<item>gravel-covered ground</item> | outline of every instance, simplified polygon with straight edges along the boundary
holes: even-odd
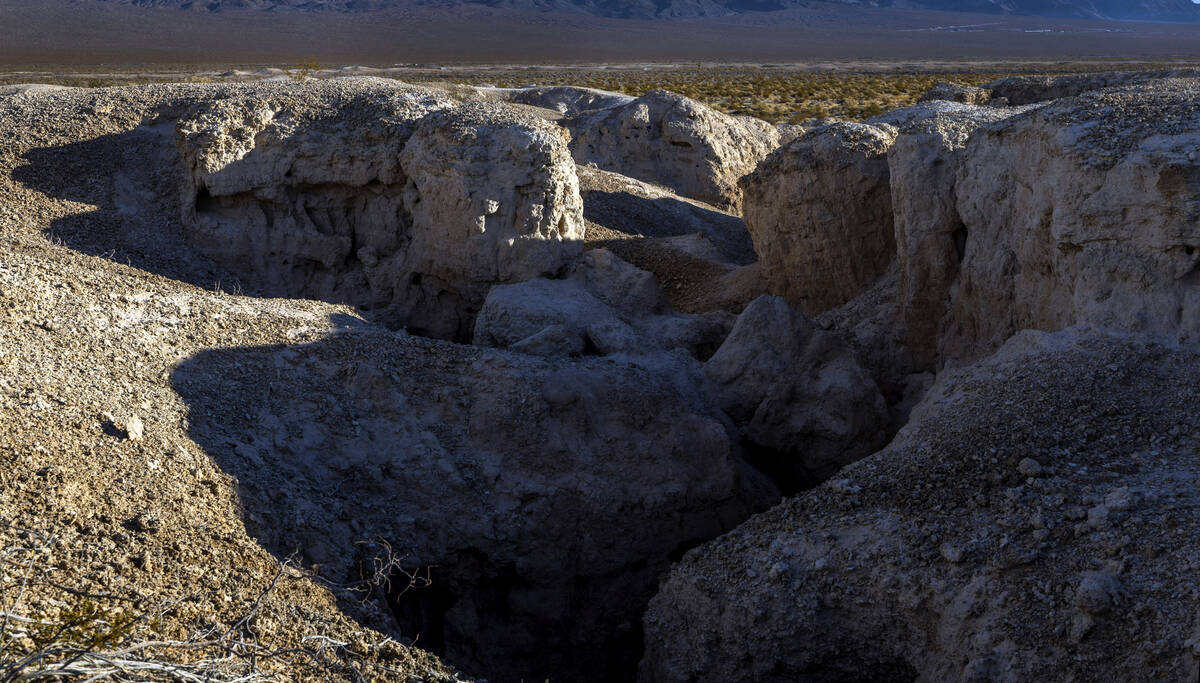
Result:
[[[152,170],[174,143],[171,116],[198,98],[215,96],[221,86],[163,86],[95,91],[71,90],[0,94],[0,488],[0,615],[0,648],[0,673],[27,654],[58,645],[118,653],[140,643],[126,658],[188,663],[206,659],[208,671],[277,673],[289,680],[450,680],[452,671],[422,650],[401,645],[370,628],[385,622],[366,585],[343,587],[326,585],[264,550],[245,530],[235,479],[221,470],[189,437],[189,408],[170,385],[175,364],[208,349],[316,341],[335,331],[333,320],[354,321],[352,309],[316,302],[251,298],[228,293],[238,285],[212,264],[190,255],[179,237],[179,208],[170,164]]]

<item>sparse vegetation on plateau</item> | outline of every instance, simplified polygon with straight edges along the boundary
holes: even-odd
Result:
[[[911,104],[937,82],[945,80],[968,85],[978,85],[999,78],[1002,74],[986,72],[967,72],[948,74],[918,73],[893,74],[869,73],[850,74],[776,73],[760,70],[690,70],[671,70],[574,73],[564,84],[580,85],[639,96],[652,89],[664,89],[691,97],[728,114],[752,116],[776,123],[795,122],[828,117],[851,119],[863,119]],[[513,86],[527,84],[528,78],[509,77],[501,79],[499,85]]]
[[[1079,72],[1153,69],[1196,65],[1189,62],[1129,62],[1081,61],[1050,63],[1042,62],[915,64],[902,66],[874,64],[838,64],[821,68],[801,65],[694,65],[539,67],[403,67],[383,69],[379,74],[407,82],[447,86],[459,99],[471,97],[466,86],[522,87],[532,85],[568,85],[589,87],[638,96],[657,88],[682,94],[729,114],[752,116],[776,123],[794,123],[824,118],[860,120],[912,104],[939,81],[976,86],[1011,75],[1054,75]],[[91,88],[173,81],[220,82],[223,77],[195,66],[196,71],[171,74],[54,74],[32,79],[36,82]],[[310,58],[271,72],[299,81],[328,77],[340,73]],[[0,85],[31,82],[27,74],[0,74]],[[243,65],[241,74],[250,74],[266,65]]]
[[[965,63],[961,69],[915,69],[902,71],[812,71],[781,67],[726,67],[584,68],[540,73],[517,69],[506,71],[442,71],[435,74],[412,73],[396,77],[412,82],[432,81],[513,87],[532,85],[569,85],[589,87],[639,96],[652,89],[664,89],[691,97],[728,114],[752,116],[776,123],[794,123],[827,117],[860,120],[915,103],[920,96],[939,81],[976,86],[1010,75],[1041,74],[1049,75],[1094,70],[1134,70],[1163,67],[1157,64],[1080,63],[1059,64],[993,65],[975,67]]]
[[[321,65],[317,60],[310,58],[299,61],[288,73],[288,76],[293,80],[302,82],[306,81],[319,71],[321,70]]]

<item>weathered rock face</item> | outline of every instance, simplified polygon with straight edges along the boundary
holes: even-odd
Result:
[[[880,384],[895,387],[907,373],[931,370],[945,362],[980,357],[1022,328],[1056,330],[1080,321],[1131,331],[1146,330],[1189,341],[1200,336],[1198,253],[1195,162],[1187,157],[1200,127],[1187,93],[1188,82],[1164,80],[1125,91],[1101,91],[1031,110],[1027,107],[990,108],[932,101],[874,118],[870,123],[895,125],[901,133],[888,151],[898,270],[894,325],[879,327],[848,313],[834,327],[857,338],[865,328],[900,331],[899,347],[885,333],[865,342],[863,356],[887,361],[869,363]],[[856,310],[877,317],[884,307],[855,305]],[[900,372],[886,378],[887,365]]]
[[[421,334],[452,338],[469,336],[472,320],[491,284],[518,281],[554,273],[581,249],[583,225],[577,182],[564,135],[556,126],[505,106],[476,104],[457,107],[421,89],[364,85],[356,97],[325,99],[319,85],[301,92],[308,97],[275,98],[248,97],[219,100],[178,124],[179,145],[190,172],[185,193],[185,226],[190,240],[205,253],[266,294],[314,297],[359,305],[392,326],[404,325]]]
[[[888,153],[898,272],[897,303],[910,370],[930,370],[937,366],[938,339],[965,248],[967,231],[958,214],[954,187],[962,151],[971,132],[980,126],[1016,114],[1019,110],[976,107],[943,101],[930,102],[887,114],[874,120],[895,124],[902,131]]]
[[[779,132],[767,122],[747,117],[730,117],[680,95],[654,90],[624,105],[581,115],[564,121],[572,135],[571,149],[578,163],[594,163],[602,169],[665,186],[680,194],[736,211],[742,206],[738,179],[751,171],[779,142]]]
[[[537,355],[586,355],[639,354],[677,350],[705,359],[719,346],[729,329],[725,316],[682,315],[673,311],[652,275],[621,260],[605,249],[594,249],[587,252],[568,278],[555,280],[540,278],[517,284],[496,286],[492,289],[476,321],[474,342],[479,345],[508,348]]]
[[[895,255],[887,153],[896,136],[896,129],[888,125],[837,123],[816,128],[773,153],[739,184],[744,192],[744,215],[770,293],[784,297],[804,313],[813,314],[842,304],[866,290],[888,267]]]
[[[1200,137],[1200,106],[1193,96],[1196,81],[1162,81],[1156,84],[1127,90],[1098,92],[1055,103],[976,131],[963,152],[955,183],[956,207],[966,232],[965,247],[941,346],[945,358],[977,357],[1024,327],[1053,331],[1082,321],[1121,330],[1154,332],[1183,340],[1200,340],[1200,167],[1195,156]]]
[[[358,578],[357,559],[368,560],[388,543],[406,570],[429,571],[433,582],[399,594],[408,581],[397,573],[393,604],[402,632],[466,670],[498,680],[627,680],[636,665],[639,613],[670,561],[686,548],[721,533],[774,499],[773,489],[739,461],[719,411],[707,400],[702,377],[668,377],[616,359],[547,362],[529,356],[414,337],[348,319],[349,326],[317,344],[211,351],[188,360],[174,373],[174,386],[191,406],[190,435],[239,480],[248,525],[263,545],[283,556],[297,550],[327,578],[340,582]]]
[[[838,478],[754,518],[731,533],[688,553],[665,582],[646,614],[646,652],[641,673],[644,681],[945,680],[1091,680],[1103,678],[1191,681],[1200,673],[1196,615],[1200,609],[1200,523],[1187,511],[1200,502],[1194,482],[1200,474],[1200,357],[1195,350],[1162,346],[1134,337],[1075,329],[1053,334],[1026,332],[1014,338],[998,356],[972,368],[946,374],[890,447],[843,470]]]
[[[636,98],[624,94],[591,88],[568,86],[536,86],[521,88],[481,88],[480,90],[509,102],[533,106],[558,112],[565,116],[576,116],[584,112],[607,109],[627,104]]]
[[[836,336],[822,331],[806,316],[790,307],[783,298],[764,296],[753,301],[740,316],[728,338],[705,365],[704,372],[718,387],[721,408],[745,429],[747,440],[774,453],[766,467],[787,473],[794,480],[811,483],[827,478],[845,465],[877,450],[885,442],[888,417],[886,404],[871,376],[860,367],[853,352]]]

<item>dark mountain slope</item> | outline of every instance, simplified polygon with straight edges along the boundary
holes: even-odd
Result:
[[[898,0],[893,6],[905,5],[927,9],[931,9],[1056,17],[1069,17],[1118,20],[1200,21],[1200,6],[1189,0],[953,0]]]
[[[34,79],[34,71],[60,65],[82,65],[92,72],[146,65],[229,66],[291,65],[309,58],[328,65],[462,64],[466,63],[545,64],[674,62],[823,63],[829,60],[914,60],[913,69],[925,60],[1052,60],[1088,58],[1134,60],[1193,59],[1200,40],[1200,23],[1122,23],[1084,19],[989,15],[820,2],[801,8],[671,21],[599,17],[583,11],[533,11],[466,3],[362,11],[320,12],[264,8],[224,11],[137,6],[106,0],[0,0],[0,70],[20,72],[10,78]],[[530,82],[542,82],[551,76],[530,74]]]
[[[250,9],[269,11],[354,12],[421,6],[449,6],[477,4],[526,10],[576,13],[609,18],[687,18],[719,16],[805,7],[817,4],[809,0],[90,0],[146,7],[169,7],[202,12],[222,12]],[[1200,21],[1200,6],[1189,0],[844,0],[846,4],[903,7],[963,12],[1099,19],[1192,22]]]

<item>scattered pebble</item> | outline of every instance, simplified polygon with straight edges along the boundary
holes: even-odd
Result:
[[[1108,525],[1110,511],[1105,505],[1097,505],[1087,510],[1087,524],[1092,528],[1100,528]]]
[[[133,441],[141,441],[144,435],[144,424],[138,416],[134,415],[127,420],[125,426],[125,430],[128,440]]]
[[[1105,497],[1104,504],[1109,510],[1120,511],[1128,510],[1136,506],[1136,493],[1131,491],[1126,487],[1122,487],[1112,491]]]
[[[135,531],[146,533],[156,533],[162,529],[162,523],[159,517],[152,513],[144,512],[139,514],[131,520],[130,525]]]
[[[1112,573],[1105,571],[1094,571],[1084,573],[1076,590],[1075,603],[1077,607],[1091,614],[1102,614],[1108,612],[1114,606],[1121,589],[1120,580]]]
[[[1023,458],[1018,465],[1018,470],[1023,474],[1029,477],[1037,477],[1041,475],[1043,471],[1041,464],[1032,458]]]
[[[1095,625],[1095,620],[1085,612],[1079,611],[1074,613],[1070,626],[1069,635],[1070,640],[1077,643],[1084,639],[1091,631]]]
[[[940,553],[945,560],[952,563],[957,564],[963,561],[965,553],[962,549],[949,543],[943,543],[940,549]]]
[[[861,487],[854,484],[852,480],[848,479],[837,479],[829,481],[829,486],[835,491],[842,493],[857,493],[861,491]]]

